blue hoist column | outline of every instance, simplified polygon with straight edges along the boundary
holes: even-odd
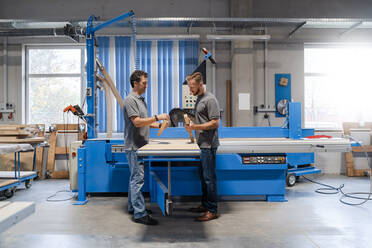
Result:
[[[87,111],[86,120],[87,118],[88,139],[96,138],[96,134],[95,121],[96,117],[95,108],[95,89],[94,84],[95,80],[94,76],[95,60],[95,32],[112,24],[119,21],[129,17],[134,17],[134,11],[130,11],[106,22],[96,26],[94,26],[94,22],[96,19],[95,15],[90,16],[87,22],[86,37],[87,62],[87,87],[86,91]]]

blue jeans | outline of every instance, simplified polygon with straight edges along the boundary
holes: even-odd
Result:
[[[202,188],[202,205],[209,211],[213,213],[217,213],[217,182],[215,170],[216,164],[216,152],[217,148],[211,148],[207,149],[205,148],[201,148],[200,160],[200,164],[199,171],[201,180]]]
[[[132,150],[127,150],[126,154],[129,166],[130,174],[129,184],[128,189],[128,211],[134,211],[134,218],[137,219],[143,217],[147,215],[145,208],[145,201],[143,196],[141,190],[144,184],[144,165],[139,163],[138,164],[136,151]]]

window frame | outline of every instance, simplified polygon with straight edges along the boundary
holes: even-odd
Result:
[[[29,92],[30,88],[29,86],[29,82],[31,78],[44,78],[51,77],[49,78],[79,77],[81,82],[80,89],[80,107],[84,102],[84,94],[86,86],[85,57],[86,57],[85,53],[85,45],[79,44],[25,44],[23,46],[24,62],[23,60],[24,70],[24,77],[23,75],[24,83],[24,91],[23,95],[24,107],[23,111],[24,113],[23,119],[24,119],[23,123],[30,124],[30,102]],[[34,74],[29,74],[29,52],[34,49],[43,49],[47,50],[58,49],[58,50],[65,49],[76,49],[80,50],[80,73],[56,73]]]

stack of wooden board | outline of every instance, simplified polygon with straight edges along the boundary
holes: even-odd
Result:
[[[372,152],[372,145],[368,144],[364,144],[361,146],[356,146],[352,147],[352,151],[350,152],[346,152],[345,154],[346,166],[346,172],[347,176],[353,177],[357,177],[364,176],[368,175],[368,172],[372,172],[370,169],[355,169],[354,158],[354,153],[366,153],[367,155]],[[352,122],[344,122],[343,125],[344,134],[352,136],[351,134],[351,130],[354,129],[367,129],[372,130],[372,122],[365,122],[363,126],[364,127],[360,126],[360,123]],[[352,138],[356,139],[355,137]]]
[[[32,124],[28,125],[0,125],[0,143],[40,143],[44,141],[45,141],[44,133],[45,129],[45,125],[43,124]]]

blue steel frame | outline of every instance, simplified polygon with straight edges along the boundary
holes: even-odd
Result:
[[[36,177],[37,177],[37,173],[36,173],[33,175],[28,176],[24,177],[21,178],[20,171],[20,153],[21,151],[14,153],[15,175],[15,179],[19,180],[20,183],[25,181],[30,180]],[[36,147],[34,150],[33,171],[35,172],[36,166]]]
[[[14,153],[14,179],[18,181],[2,187],[0,187],[0,191],[3,191],[10,188],[20,185],[21,183],[34,178],[37,177],[37,174],[32,175],[21,178],[20,173],[20,151]],[[33,170],[31,171],[35,171],[36,167],[36,149],[34,149],[34,155],[33,166]]]
[[[177,187],[171,187],[171,189],[177,189],[175,195],[179,196],[182,195],[186,195],[179,192],[179,189],[183,188],[186,185],[178,185],[184,181],[186,175],[185,171],[192,171],[194,167],[181,167],[183,171],[181,181],[176,178],[175,182],[177,183],[173,183],[173,180],[169,178],[168,172],[168,168],[160,167],[152,167],[152,163],[157,162],[198,162],[201,160],[197,157],[193,156],[174,156],[176,157],[168,156],[151,156],[146,158],[140,159],[141,161],[148,162],[149,169],[150,173],[149,178],[149,189],[151,201],[153,203],[157,203],[164,215],[166,215],[167,204],[167,200],[171,200],[173,190],[169,190],[169,188],[166,181],[172,185],[177,185]],[[180,175],[180,173],[170,173],[171,178],[175,179],[174,177]],[[172,171],[177,170],[177,168],[172,168]],[[187,187],[191,187],[189,183],[187,183]],[[197,188],[197,190],[200,189],[200,183]],[[159,174],[160,171],[163,174]],[[196,192],[194,190],[190,192]]]
[[[275,104],[277,105],[280,100],[284,100],[285,99],[289,101],[291,101],[292,97],[291,96],[291,74],[275,74]],[[286,86],[282,86],[279,84],[281,78],[286,78],[288,81],[288,85]],[[276,117],[283,117],[285,116],[277,112],[275,113]]]
[[[7,189],[15,187],[21,184],[20,183],[18,180],[17,182],[15,182],[11,184],[10,184],[0,187],[0,192],[3,191],[7,190]]]
[[[94,22],[96,19],[95,15],[90,16],[87,22],[86,35],[87,64],[87,92],[90,91],[90,93],[86,95],[87,109],[87,113],[86,118],[87,122],[88,136],[89,139],[96,138],[95,121],[96,116],[95,109],[95,89],[94,84],[95,80],[94,76],[95,60],[95,49],[94,51],[95,43],[95,32],[100,30],[110,25],[126,18],[134,16],[134,11],[130,11],[119,16],[97,26],[94,26]]]

